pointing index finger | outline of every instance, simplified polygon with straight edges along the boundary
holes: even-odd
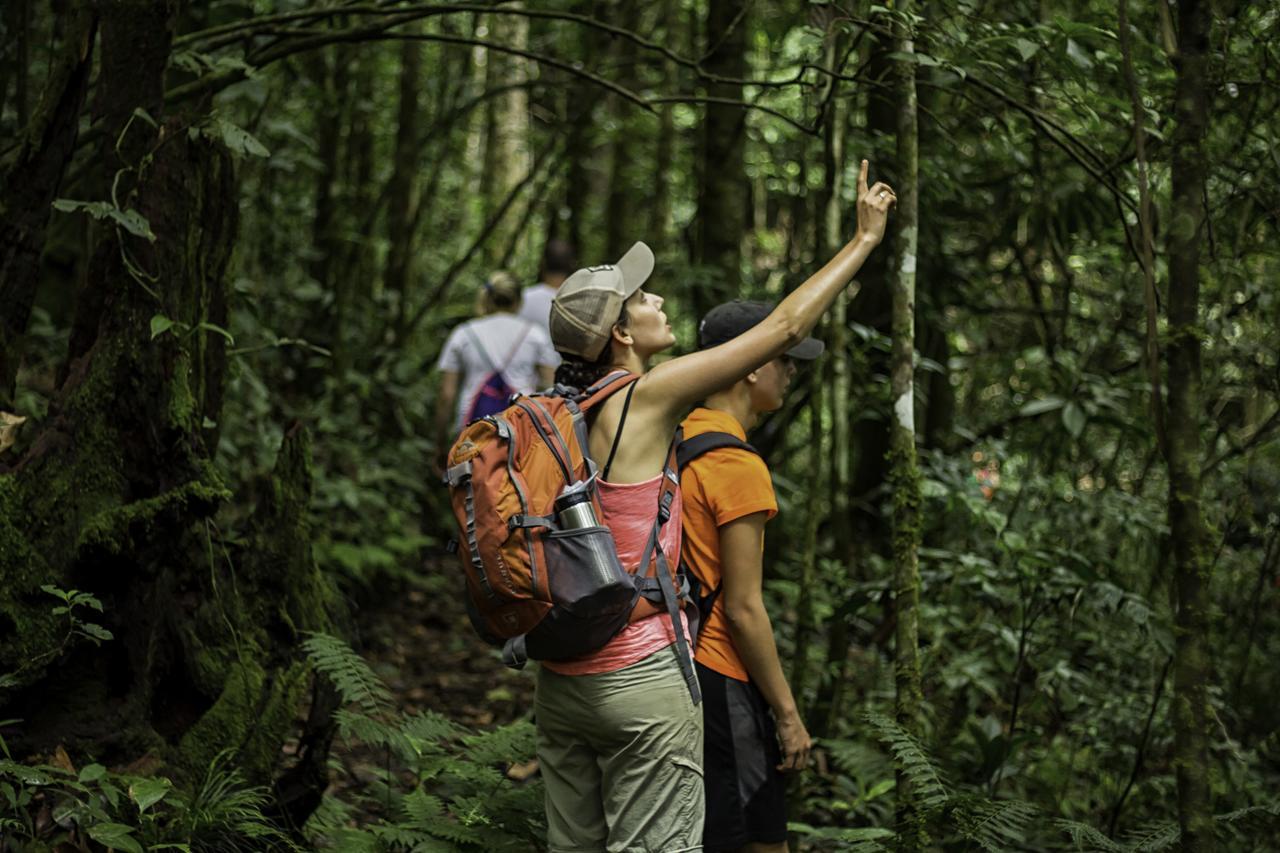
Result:
[[[868,186],[869,164],[867,160],[863,159],[860,166],[860,170],[857,187],[859,196],[865,195],[868,191]]]

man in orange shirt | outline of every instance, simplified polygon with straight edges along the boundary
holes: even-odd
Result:
[[[823,352],[823,343],[809,337],[782,356],[766,364],[732,386],[707,398],[683,423],[686,456],[701,454],[682,462],[683,526],[682,562],[700,584],[703,597],[713,602],[699,630],[695,658],[704,700],[704,770],[707,810],[703,842],[705,851],[743,850],[755,853],[787,851],[783,772],[804,768],[812,744],[783,673],[762,594],[764,525],[778,510],[766,463],[744,441],[760,414],[780,408],[788,385],[795,372],[794,360],[812,360]],[[699,348],[708,349],[738,336],[767,317],[773,306],[755,302],[732,302],[715,307],[699,324]]]

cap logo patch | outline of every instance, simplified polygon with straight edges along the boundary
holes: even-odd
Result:
[[[587,271],[593,273],[615,269],[616,268],[612,265],[605,264],[607,265],[602,265],[587,267]]]

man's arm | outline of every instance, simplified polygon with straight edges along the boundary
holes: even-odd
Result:
[[[549,388],[554,385],[555,379],[554,379],[556,368],[552,366],[542,365],[537,365],[537,371],[539,378],[539,389]]]
[[[781,667],[770,619],[764,607],[762,592],[762,548],[767,512],[757,512],[728,522],[719,528],[719,536],[724,608],[733,643],[749,674],[774,712],[783,756],[780,770],[798,770],[806,765],[812,742],[799,715],[794,699]]]

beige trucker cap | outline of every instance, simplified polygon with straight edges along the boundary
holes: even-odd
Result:
[[[552,302],[549,325],[551,339],[556,350],[593,361],[602,353],[621,314],[624,302],[642,286],[654,269],[654,254],[644,242],[636,242],[615,264],[595,266],[578,270],[561,284]]]

